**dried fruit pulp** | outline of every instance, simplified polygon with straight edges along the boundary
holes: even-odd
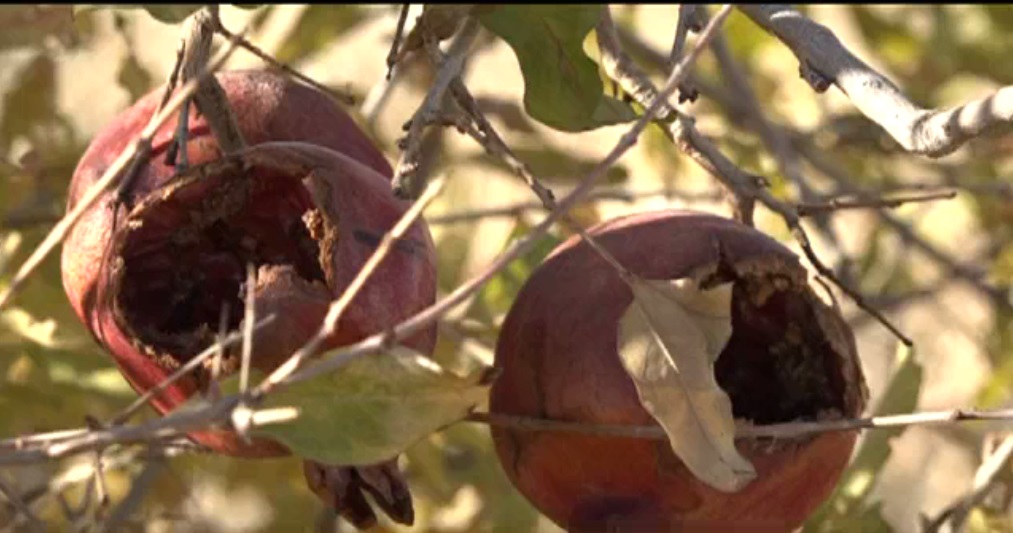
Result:
[[[806,273],[792,253],[772,239],[732,221],[698,213],[669,211],[631,216],[603,224],[591,231],[632,272],[648,279],[675,279],[692,275],[711,283],[733,280],[733,336],[717,362],[717,382],[730,394],[736,416],[764,423],[859,414],[864,404],[864,387],[851,336],[841,318],[819,301],[806,286]],[[580,531],[608,523],[620,528],[684,528],[689,531],[717,531],[748,527],[769,531],[788,531],[800,524],[831,491],[849,457],[856,436],[849,432],[773,443],[739,440],[739,448],[756,466],[759,477],[739,493],[723,494],[697,481],[675,457],[666,442],[585,436],[560,432],[523,432],[492,428],[501,462],[514,483],[544,514],[565,527]],[[493,386],[489,409],[499,413],[602,424],[650,425],[655,422],[639,403],[637,392],[616,354],[617,321],[633,299],[629,289],[606,263],[586,245],[574,238],[560,246],[533,274],[519,294],[501,330],[495,363],[503,371]]]

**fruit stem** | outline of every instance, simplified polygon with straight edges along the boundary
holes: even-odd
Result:
[[[219,145],[225,154],[230,154],[246,148],[246,144],[225,93],[215,76],[207,76],[200,84],[193,98],[193,102],[198,110],[205,118]],[[192,79],[205,69],[210,56],[211,46],[215,30],[221,26],[217,5],[210,5],[197,11],[187,19],[184,28],[181,76],[183,82]],[[185,138],[177,138],[179,145],[185,145]]]

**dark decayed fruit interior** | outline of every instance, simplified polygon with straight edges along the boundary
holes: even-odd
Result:
[[[731,399],[735,417],[762,424],[814,419],[827,416],[840,417],[845,411],[846,387],[841,355],[837,354],[815,315],[818,303],[809,289],[788,277],[771,273],[766,275],[741,277],[734,283],[732,306],[732,336],[715,365],[715,372],[718,383]]]
[[[170,183],[134,209],[127,220],[128,227],[119,250],[122,270],[121,290],[117,292],[117,307],[140,340],[158,352],[188,359],[213,342],[225,306],[228,328],[233,329],[241,322],[246,286],[246,265],[292,268],[305,281],[326,283],[315,235],[323,234],[322,221],[300,180],[281,176],[264,176],[265,170],[250,170],[238,166],[218,172],[215,178],[182,186],[180,181]]]

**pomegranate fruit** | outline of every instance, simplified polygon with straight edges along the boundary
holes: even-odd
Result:
[[[245,295],[254,292],[258,318],[274,315],[274,322],[255,333],[252,366],[269,373],[316,332],[331,302],[341,294],[409,205],[390,193],[391,166],[350,118],[323,93],[268,72],[238,71],[217,74],[249,147],[224,157],[204,120],[192,112],[186,149],[191,168],[179,173],[164,160],[178,122],[172,119],[156,132],[150,163],[142,167],[120,210],[115,193],[106,194],[82,219],[65,241],[62,259],[64,288],[76,313],[138,392],[148,391],[214,341],[224,306],[230,330],[240,326]],[[435,298],[435,251],[426,224],[417,221],[347,309],[325,348],[352,343],[384,330],[431,304]],[[411,500],[392,460],[375,466],[350,468],[305,462],[309,486],[358,526],[369,526],[375,518],[361,491],[372,492],[380,505],[399,521],[411,522]],[[72,177],[68,205],[69,210],[147,124],[161,97],[160,88],[139,101],[94,138]],[[244,457],[276,456],[289,453],[281,444],[262,438],[247,444],[231,431],[192,432],[191,438],[219,452]],[[212,364],[208,361],[151,400],[158,412],[167,413],[210,384]],[[435,327],[409,338],[404,344],[428,354],[435,344]],[[239,368],[236,350],[227,353],[222,367],[227,374]],[[258,272],[254,287],[246,286],[246,264],[253,264]]]
[[[793,253],[766,235],[731,220],[691,211],[663,211],[633,215],[599,224],[590,233],[630,271],[646,279],[675,279],[691,276],[705,283],[732,281],[732,335],[715,365],[716,380],[731,398],[735,417],[759,424],[859,416],[865,404],[866,391],[851,332],[837,312],[823,304],[809,289],[806,272]],[[855,432],[823,434],[795,439],[739,439],[735,445],[757,470],[758,477],[737,493],[723,493],[696,479],[672,451],[668,441],[588,435],[562,431],[527,431],[493,426],[492,433],[501,464],[516,487],[546,516],[571,531],[754,531],[787,532],[799,526],[831,492],[849,460],[857,436]],[[634,298],[629,288],[606,262],[576,236],[561,244],[527,280],[503,324],[496,350],[496,366],[501,372],[491,389],[490,411],[501,414],[607,425],[654,425],[617,353],[617,323]]]

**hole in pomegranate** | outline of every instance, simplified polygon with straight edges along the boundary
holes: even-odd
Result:
[[[846,410],[844,403],[846,385],[840,359],[820,325],[814,308],[815,298],[808,288],[783,275],[772,274],[737,276],[733,286],[732,309],[732,336],[716,362],[715,371],[717,382],[731,399],[734,416],[761,424],[817,419],[829,415],[841,416]]]
[[[157,354],[169,354],[180,365],[209,345],[217,332],[223,306],[228,308],[228,328],[235,329],[242,321],[246,288],[246,264],[291,268],[302,280],[325,283],[318,244],[323,222],[301,180],[271,171],[227,163],[195,168],[156,191],[132,211],[127,221],[128,229],[119,249],[120,281],[115,297],[120,316],[147,348]]]

